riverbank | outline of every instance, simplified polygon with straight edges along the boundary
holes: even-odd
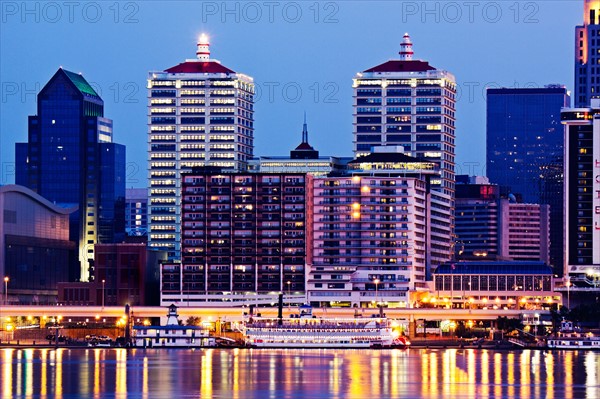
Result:
[[[493,341],[487,340],[472,342],[467,342],[454,339],[413,339],[409,348],[418,349],[449,349],[453,348],[462,349],[496,349],[500,350],[523,349],[507,341]],[[11,342],[0,342],[0,349],[7,348],[18,349],[39,349],[48,348],[81,349],[96,348],[94,347],[89,347],[85,341],[80,341],[60,342],[57,344],[46,341],[24,340],[12,340]],[[218,348],[235,348],[238,346],[221,346]],[[162,349],[162,347],[155,347],[158,349]],[[117,348],[116,345],[110,348]],[[136,349],[144,349],[140,347]]]

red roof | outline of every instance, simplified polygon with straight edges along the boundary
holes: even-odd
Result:
[[[166,69],[165,73],[166,72],[171,73],[234,73],[236,72],[214,61],[204,62],[187,61],[176,66]]]
[[[313,150],[314,152],[314,148],[307,143],[303,142],[304,143],[300,143],[296,148],[296,150]]]
[[[423,61],[413,61],[391,60],[384,63],[364,71],[365,72],[423,72],[436,69],[427,63],[429,62]]]

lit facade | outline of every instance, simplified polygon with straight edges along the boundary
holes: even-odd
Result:
[[[146,236],[148,229],[148,189],[144,188],[132,188],[126,189],[125,210],[125,229],[127,234],[133,236]]]
[[[248,162],[253,155],[254,82],[252,78],[229,69],[210,57],[208,39],[203,35],[198,42],[197,59],[188,60],[164,71],[150,72],[148,80],[148,150],[150,190],[149,195],[149,245],[154,248],[167,250],[171,259],[180,259],[181,237],[181,173],[195,167],[212,166],[233,172],[246,170]]]
[[[575,63],[574,67],[575,73],[575,97],[574,106],[578,108],[590,106],[591,99],[600,97],[600,42],[597,38],[599,37],[600,17],[600,2],[597,0],[584,0],[584,4],[583,25],[576,26],[575,33],[575,52],[574,57]]]
[[[563,168],[564,128],[560,122],[561,109],[570,106],[570,94],[564,86],[551,85],[541,88],[496,88],[487,90],[486,163],[486,174],[492,183],[507,187],[525,203],[542,204],[550,204],[551,264],[561,273],[564,265],[563,234]]]
[[[76,207],[65,209],[54,204],[27,188],[19,185],[0,186],[0,259],[0,276],[9,278],[7,285],[2,284],[0,304],[7,298],[10,304],[55,304],[57,296],[57,283],[69,280],[69,261],[76,256],[76,244],[69,240],[69,215],[76,211]],[[8,296],[4,288],[8,287]]]
[[[71,266],[70,281],[89,281],[94,279],[94,244],[119,242],[124,238],[125,168],[125,146],[113,142],[112,120],[104,118],[104,102],[83,76],[60,68],[39,93],[37,99],[37,115],[29,117],[28,143],[16,143],[16,183],[30,188],[45,198],[55,203],[79,207],[78,212],[71,214],[71,240],[78,242],[78,263]]]
[[[554,292],[555,283],[552,268],[542,262],[522,261],[475,261],[473,262],[458,262],[442,265],[434,272],[433,285],[431,295],[424,302],[426,306],[473,309],[549,309],[562,301],[561,295]]]
[[[498,185],[489,184],[458,184],[456,193],[455,232],[456,236],[455,255],[458,259],[474,259],[479,258],[524,261],[540,261],[548,263],[550,258],[549,253],[550,240],[549,225],[550,210],[548,205],[516,203],[500,198]]]
[[[451,224],[451,200],[449,196],[431,189],[429,180],[439,172],[434,163],[419,162],[402,154],[382,154],[386,159],[376,162],[376,153],[350,163],[352,176],[336,177],[321,177],[313,179],[312,218],[310,229],[313,238],[309,241],[309,274],[307,278],[307,299],[310,304],[321,306],[346,306],[373,307],[380,303],[390,307],[409,307],[415,304],[417,295],[428,290],[427,282],[431,269],[450,259]],[[388,157],[394,156],[393,166],[404,162],[407,174],[403,176],[397,172],[393,174],[376,165],[388,164]],[[422,164],[422,170],[409,172],[406,164]],[[366,159],[373,161],[370,168],[365,165]]]
[[[402,146],[405,152],[415,157],[422,157],[438,162],[440,166],[440,178],[432,181],[433,187],[439,187],[445,194],[452,195],[454,188],[455,150],[455,115],[456,85],[454,76],[448,72],[434,68],[427,61],[413,60],[412,44],[407,34],[401,44],[400,59],[386,62],[357,74],[353,81],[354,96],[353,113],[354,155],[360,157],[370,153],[374,146]]]
[[[310,188],[309,184],[311,177],[303,174],[227,173],[209,169],[198,169],[183,175],[182,180],[182,263],[168,263],[163,265],[161,271],[161,303],[193,303],[211,301],[250,302],[253,295],[262,295],[269,303],[276,301],[278,292],[284,292],[290,296],[300,295],[298,302],[302,303],[304,297],[308,209],[306,201]]]
[[[576,287],[598,287],[598,280],[600,276],[600,99],[592,99],[591,108],[576,108],[563,110],[561,117],[563,122],[566,126],[565,147],[565,241],[566,263],[565,274],[568,278],[570,283]]]

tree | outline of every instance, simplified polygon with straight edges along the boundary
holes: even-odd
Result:
[[[199,326],[201,323],[201,317],[191,316],[186,320],[186,325],[191,326]]]

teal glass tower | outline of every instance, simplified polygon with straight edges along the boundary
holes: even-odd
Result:
[[[78,243],[78,259],[73,261],[69,275],[70,280],[91,281],[94,274],[94,244],[100,243],[120,242],[124,235],[125,181],[125,147],[112,141],[112,120],[104,118],[104,102],[83,76],[60,68],[38,94],[37,115],[28,117],[28,143],[16,143],[16,183],[28,187],[53,203],[65,206],[78,206],[79,210],[70,217],[70,235],[72,240]]]

